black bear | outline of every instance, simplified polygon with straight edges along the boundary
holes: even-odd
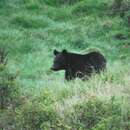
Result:
[[[66,50],[62,50],[64,51],[60,52],[56,50],[53,51],[55,52],[53,52],[55,56],[53,67],[51,69],[55,71],[64,70],[65,70],[65,79],[67,80],[71,80],[77,77],[80,78],[84,79],[90,76],[93,72],[98,73],[106,68],[106,60],[105,58],[101,53],[97,52],[91,52],[87,54],[85,54],[83,55],[69,52]]]

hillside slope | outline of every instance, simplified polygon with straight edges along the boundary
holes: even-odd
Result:
[[[130,66],[130,34],[128,22],[129,10],[125,11],[125,16],[121,17],[118,9],[115,14],[113,7],[113,0],[74,0],[70,1],[58,0],[12,0],[0,0],[0,48],[4,48],[8,53],[8,62],[7,67],[10,73],[18,73],[17,81],[21,87],[20,90],[21,93],[20,98],[21,103],[12,110],[11,105],[5,110],[0,110],[1,114],[0,119],[3,129],[4,130],[10,129],[37,130],[115,130],[130,130],[129,119],[129,102]],[[107,62],[107,71],[99,75],[94,75],[89,81],[81,81],[77,78],[76,81],[68,82],[64,82],[64,71],[54,73],[50,69],[53,59],[53,52],[54,48],[60,50],[65,49],[69,51],[85,54],[92,50],[98,50],[105,55]],[[12,112],[15,116],[10,116]]]

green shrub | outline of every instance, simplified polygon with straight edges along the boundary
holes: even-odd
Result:
[[[17,103],[17,99],[19,96],[19,88],[15,81],[13,77],[13,75],[9,74],[9,72],[5,70],[2,69],[4,69],[3,66],[0,66],[0,72],[1,70],[0,75],[0,98],[1,96],[0,101],[0,107],[3,108],[7,108],[5,107],[15,105],[16,101]]]
[[[0,47],[0,128],[3,130],[10,129],[14,129],[15,125],[16,125],[15,122],[15,111],[16,107],[17,107],[22,104],[22,101],[20,97],[20,91],[19,86],[16,81],[16,79],[17,75],[13,74],[10,73],[7,67],[7,53],[5,53],[4,49],[1,49]]]
[[[15,78],[16,78],[14,74],[10,74],[5,65],[0,64],[0,98],[1,96],[0,101],[0,108],[2,109],[8,107],[15,107],[15,106],[18,102],[18,101],[20,94],[19,86],[16,84]]]
[[[96,130],[96,129],[99,123],[103,128],[108,122],[111,125],[113,119],[113,128],[115,128],[117,124],[117,121],[115,124],[114,121],[116,121],[115,117],[118,118],[120,118],[121,112],[121,108],[120,104],[116,103],[114,103],[114,101],[107,102],[103,101],[93,98],[81,103],[74,106],[74,113],[73,111],[70,117],[71,126],[75,129],[83,129],[89,130],[93,129]],[[104,123],[100,123],[104,121],[102,120],[109,120]],[[119,122],[118,122],[119,124],[121,123]]]
[[[48,129],[50,126],[50,128],[54,126],[56,126],[57,117],[57,113],[54,108],[53,103],[54,103],[54,99],[55,98],[51,97],[50,92],[46,91],[44,91],[44,92],[37,97],[37,96],[34,98],[27,101],[25,105],[16,111],[17,115],[17,122],[18,126],[16,126],[20,129],[21,128],[25,130],[37,130]]]

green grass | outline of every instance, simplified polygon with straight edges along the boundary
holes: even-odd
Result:
[[[122,18],[117,15],[114,16],[110,15],[113,1],[105,0],[80,0],[76,1],[72,0],[72,3],[61,2],[58,0],[45,1],[41,0],[26,0],[20,1],[18,0],[9,1],[0,0],[0,47],[2,47],[9,52],[8,57],[8,62],[7,67],[12,74],[19,73],[17,80],[21,86],[22,96],[25,102],[21,108],[16,108],[14,113],[17,118],[15,123],[18,124],[20,129],[25,125],[26,129],[31,129],[36,126],[33,130],[41,129],[39,130],[45,129],[49,130],[51,126],[55,126],[55,129],[63,129],[67,130],[72,129],[85,129],[84,122],[90,118],[83,117],[86,120],[79,122],[82,110],[91,108],[91,98],[97,98],[99,102],[103,102],[101,108],[102,109],[110,111],[110,114],[101,117],[100,121],[97,117],[96,124],[89,129],[94,130],[110,130],[110,125],[114,124],[111,129],[116,130],[116,125],[118,129],[122,130],[118,123],[118,122],[122,121],[127,124],[128,123],[129,107],[129,90],[130,78],[129,80],[130,72],[130,55],[129,51],[130,47],[130,37],[129,39],[130,32],[126,22],[126,18]],[[60,49],[58,50],[66,49],[73,52],[85,54],[92,50],[98,50],[103,53],[107,60],[107,71],[99,75],[94,75],[89,81],[83,81],[76,79],[75,81],[69,82],[64,81],[64,72],[53,72],[50,70],[53,60],[53,49]],[[35,115],[38,119],[38,123],[34,126],[26,115],[27,115],[30,110],[33,118],[33,110],[36,112]],[[6,118],[10,117],[10,111],[7,110],[2,120],[6,125],[5,130],[10,123],[6,122]],[[114,38],[115,35],[120,33],[128,37],[126,40],[119,40]],[[119,107],[122,111],[118,111],[113,114],[113,109],[108,108],[111,107],[116,107],[114,103],[119,102]],[[111,100],[115,100],[113,104],[107,108],[106,102],[111,103]],[[90,110],[90,117],[94,117],[93,116]],[[96,104],[95,108],[100,109]],[[13,118],[8,120],[12,122]],[[32,103],[35,99],[35,104]],[[108,124],[107,129],[105,124]],[[123,130],[124,130],[127,125],[125,125]],[[85,110],[85,114],[88,114]],[[49,116],[45,114],[51,114]],[[59,126],[55,125],[59,123]],[[78,126],[75,125],[76,122]]]

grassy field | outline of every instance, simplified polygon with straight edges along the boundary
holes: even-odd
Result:
[[[7,66],[9,73],[14,74],[19,73],[16,81],[19,85],[21,106],[17,106],[12,110],[11,106],[4,110],[1,110],[0,123],[2,127],[0,130],[12,130],[10,129],[23,130],[130,130],[129,94],[130,90],[129,86],[130,82],[130,37],[130,29],[127,22],[127,15],[129,15],[129,10],[123,18],[120,17],[119,13],[113,14],[113,0],[72,0],[70,3],[63,0],[10,0],[0,0],[0,47],[8,51],[8,62]],[[89,81],[82,81],[78,79],[71,82],[64,82],[64,72],[52,72],[50,69],[54,58],[53,53],[54,48],[60,50],[65,49],[72,52],[85,54],[93,50],[98,50],[103,53],[107,60],[107,71],[99,75],[94,75]],[[120,39],[115,36],[122,34],[125,38]],[[12,112],[14,116],[11,115]]]

